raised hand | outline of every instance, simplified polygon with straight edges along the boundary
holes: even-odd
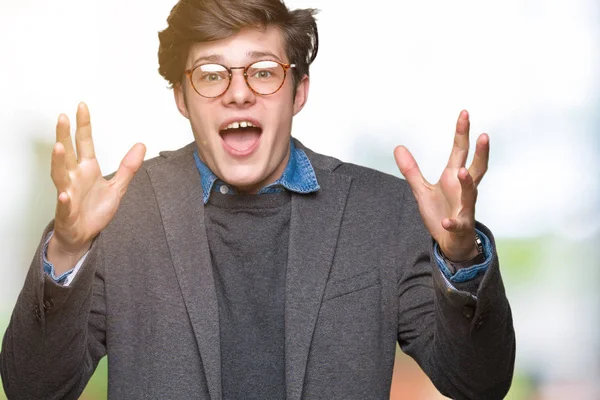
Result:
[[[485,134],[480,135],[477,141],[475,155],[469,169],[465,168],[469,147],[469,133],[470,125],[468,112],[463,110],[460,114],[457,122],[453,148],[447,165],[437,183],[433,185],[425,180],[415,160],[409,151],[403,146],[398,146],[394,152],[397,165],[409,184],[415,196],[423,220],[432,237],[436,240],[445,256],[451,261],[458,262],[469,260],[477,255],[477,247],[475,243],[475,206],[477,195],[477,187],[488,168],[489,150],[489,137]]]
[[[114,216],[121,200],[131,180],[142,164],[145,153],[145,146],[139,143],[133,146],[125,156],[113,178],[109,180],[103,178],[94,150],[89,110],[84,103],[80,103],[77,110],[76,119],[77,125],[75,139],[77,154],[74,150],[70,133],[70,124],[67,116],[63,114],[59,116],[56,128],[56,142],[52,153],[51,176],[57,189],[58,197],[55,215],[54,234],[50,242],[48,250],[49,261],[55,264],[55,268],[57,275],[72,267],[69,263],[81,257],[89,248],[93,240],[108,224]]]

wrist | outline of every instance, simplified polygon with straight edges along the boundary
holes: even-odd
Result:
[[[443,258],[450,262],[455,264],[468,263],[475,259],[478,256],[483,254],[483,244],[481,238],[476,232],[474,235],[474,240],[469,241],[469,244],[468,244],[458,251],[444,250],[440,245],[440,252]]]
[[[75,257],[86,253],[90,248],[94,238],[90,238],[86,239],[85,237],[73,238],[72,235],[65,235],[55,226],[49,241],[48,244],[48,250],[52,249],[53,253],[66,257]]]
[[[90,248],[92,243],[91,241],[78,246],[65,246],[61,243],[60,239],[53,235],[48,244],[47,251],[47,259],[54,267],[55,272],[58,276],[74,267]]]
[[[476,246],[473,246],[472,249],[465,254],[456,255],[453,257],[447,257],[448,260],[454,263],[463,263],[468,261],[471,260],[479,255],[479,253]]]

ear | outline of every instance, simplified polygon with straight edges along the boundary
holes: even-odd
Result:
[[[173,87],[174,96],[177,107],[179,111],[185,118],[189,119],[189,113],[188,111],[185,90],[183,87],[182,83],[178,83]]]
[[[293,114],[294,116],[302,110],[307,101],[310,83],[308,75],[304,75],[303,77],[297,86],[294,100],[293,109]]]

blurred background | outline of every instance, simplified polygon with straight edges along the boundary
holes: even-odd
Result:
[[[404,144],[411,150],[429,181],[437,181],[452,146],[454,124],[461,108],[471,111],[472,137],[486,131],[491,137],[490,169],[479,189],[477,217],[495,232],[507,294],[511,302],[517,336],[516,374],[508,399],[600,399],[600,359],[600,245],[600,66],[600,3],[596,0],[491,0],[362,1],[287,0],[289,8],[319,8],[320,53],[312,67],[310,101],[295,120],[293,134],[311,149],[399,176],[392,154],[395,145]],[[175,1],[59,0],[0,0],[0,132],[0,176],[4,186],[0,211],[0,250],[4,260],[0,268],[0,330],[3,334],[43,228],[53,216],[55,192],[48,172],[57,116],[64,111],[73,121],[78,101],[86,101],[91,111],[97,155],[105,175],[116,169],[122,156],[136,142],[146,143],[148,159],[164,149],[175,149],[193,141],[188,122],[177,113],[170,90],[157,72],[158,31],[166,27],[166,19]],[[398,352],[391,399],[442,399],[412,360]],[[81,399],[106,399],[106,364],[104,359]]]

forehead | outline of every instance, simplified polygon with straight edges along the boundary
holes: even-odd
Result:
[[[195,65],[207,62],[220,62],[228,66],[242,66],[257,59],[271,58],[286,63],[288,62],[285,51],[283,35],[280,29],[276,27],[267,27],[267,29],[249,28],[245,28],[236,34],[224,39],[215,41],[194,43],[190,48],[186,66],[190,68]]]

